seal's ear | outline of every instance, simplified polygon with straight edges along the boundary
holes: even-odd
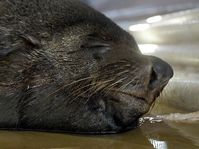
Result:
[[[6,41],[2,41],[0,42],[0,59],[1,59],[7,56],[11,53],[18,50],[24,49],[24,47],[28,46],[28,47],[32,46],[31,47],[39,48],[41,44],[40,44],[39,40],[38,40],[32,36],[28,35],[19,35],[19,39],[18,40],[14,42],[10,42],[9,40],[6,40],[8,45],[2,46],[1,46],[1,42],[2,42],[2,43]],[[4,45],[3,43],[2,45]]]

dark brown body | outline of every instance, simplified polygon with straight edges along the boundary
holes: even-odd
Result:
[[[139,117],[148,111],[151,105],[167,83],[173,74],[172,68],[168,64],[157,58],[141,55],[139,51],[136,43],[131,36],[103,15],[82,3],[75,0],[1,0],[0,3],[0,128],[5,129],[59,131],[79,133],[114,133],[127,130],[136,126]]]

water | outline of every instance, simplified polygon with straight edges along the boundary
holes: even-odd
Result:
[[[0,148],[3,149],[63,149],[123,149],[154,149],[152,148],[161,149],[199,149],[199,127],[198,122],[189,124],[185,123],[177,123],[171,122],[169,123],[161,122],[145,121],[141,127],[125,133],[120,134],[108,135],[85,135],[63,134],[50,133],[38,132],[26,132],[4,131],[0,131]]]

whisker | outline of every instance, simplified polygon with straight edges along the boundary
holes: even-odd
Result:
[[[106,81],[102,83],[99,83],[95,86],[96,90],[89,96],[87,102],[86,100],[86,104],[92,96],[101,90],[105,89],[108,85],[107,83],[115,80],[113,78],[112,80]],[[99,86],[99,87],[98,88],[98,86]]]
[[[124,69],[124,66],[126,67],[125,68],[130,66],[130,64],[126,63],[128,64],[124,65],[123,67],[117,67],[119,72],[117,74],[115,69],[111,69],[107,71],[105,71],[103,70],[102,74],[99,74],[95,75],[95,77],[92,76],[85,78],[80,79],[72,82],[66,85],[64,85],[59,88],[49,95],[50,96],[51,96],[64,89],[69,86],[73,85],[77,83],[79,83],[79,85],[75,87],[71,88],[72,90],[66,98],[70,98],[74,96],[75,98],[74,97],[71,101],[70,99],[68,100],[70,103],[74,102],[77,98],[85,94],[86,92],[86,96],[88,96],[89,92],[94,91],[89,95],[88,100],[95,94],[101,90],[105,90],[108,94],[109,90],[110,90],[120,83],[128,78],[129,77],[121,78],[115,82],[113,81],[117,79],[116,78],[103,81],[98,81],[96,80],[100,80],[98,79],[103,80],[107,77],[106,76],[110,78],[110,73],[114,73],[114,76],[119,77],[125,74],[130,72],[130,70]],[[86,84],[83,82],[86,81],[86,80],[90,80],[92,81],[88,84]],[[92,83],[93,81],[97,81],[93,83]],[[82,83],[83,83],[85,85],[82,85]],[[125,61],[124,61],[125,63],[127,62]],[[105,68],[108,69],[108,68],[109,67]],[[103,75],[102,76],[102,77],[99,76]],[[122,63],[124,62],[119,62]]]
[[[88,84],[84,86],[81,87],[81,85],[78,86],[81,88],[77,88],[77,89],[72,91],[71,94],[74,95],[79,93],[79,91],[81,91],[86,88],[90,86],[92,86],[96,84],[94,83],[90,84]]]
[[[129,72],[131,72],[129,70],[125,70],[116,74],[118,76],[120,76]]]
[[[82,87],[77,89],[77,90],[74,91],[80,91],[85,88],[91,86],[97,87],[94,85],[99,84],[103,84],[113,81],[113,79],[112,79],[110,80],[109,80],[101,82],[95,82]]]
[[[76,97],[69,101],[67,102],[70,104],[71,104],[77,99],[79,99],[77,98],[83,95],[89,91],[91,91],[93,87],[92,87],[88,89],[83,92],[82,92],[76,96]],[[69,95],[69,97],[70,97],[70,96]]]
[[[108,85],[105,85],[101,88],[104,89],[104,90],[109,87],[110,88],[112,86],[114,86],[126,79],[128,77],[124,77],[126,78],[123,78],[112,84]],[[126,71],[123,71],[117,74],[117,78],[118,77],[124,74],[129,72],[129,70],[124,70]],[[109,81],[107,82],[111,82],[115,80],[113,79]],[[89,99],[91,97],[90,95]],[[92,95],[94,95],[93,93]],[[118,74],[119,74],[119,75],[118,76]],[[101,90],[101,89],[100,88],[100,90]],[[97,91],[98,91],[98,90],[97,89]],[[96,92],[95,91],[95,93],[96,93]]]
[[[52,96],[58,92],[66,88],[67,87],[80,82],[83,81],[88,80],[93,78],[91,75],[90,77],[84,78],[74,81],[73,82],[66,85],[64,85],[56,90],[47,97]]]
[[[111,83],[109,87],[111,87],[117,85],[119,84],[117,83],[120,83],[127,79],[129,77],[125,77],[120,79],[119,80],[112,84]]]
[[[117,86],[119,82],[120,83],[129,77],[125,77],[121,79],[112,84],[111,83],[108,87],[108,89],[106,89],[107,95],[114,87],[115,89],[116,84]]]
[[[107,84],[102,85],[100,84],[98,88],[89,96],[84,104],[88,103],[91,97],[104,88]]]
[[[97,82],[92,86],[92,87],[86,90],[85,91],[80,93],[81,94],[76,95],[76,97],[72,99],[69,103],[70,103],[74,102],[77,98],[83,95],[89,91],[94,90],[92,89],[96,88],[96,85],[94,85],[98,83]],[[112,80],[107,80],[103,82],[101,82],[100,81],[100,85],[105,84],[111,81],[114,81]],[[99,84],[98,84],[98,85],[99,85]]]
[[[132,80],[125,84],[120,87],[119,89],[120,89],[124,88],[123,89],[125,88],[135,80],[133,78]]]

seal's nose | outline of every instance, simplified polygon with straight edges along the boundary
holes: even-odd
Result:
[[[170,79],[171,77],[172,79],[173,74],[173,70],[171,66],[169,64],[162,60],[156,57],[152,56],[150,56],[150,57],[152,64],[152,70],[150,78],[149,87],[151,89],[160,88],[166,85]]]

